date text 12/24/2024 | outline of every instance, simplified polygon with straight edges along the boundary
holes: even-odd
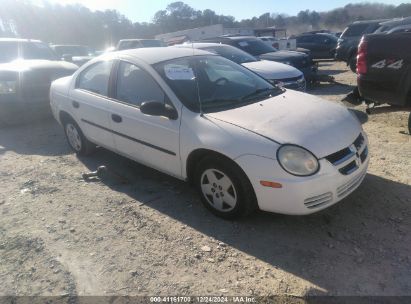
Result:
[[[230,296],[232,297],[224,296],[198,296],[194,297],[184,296],[179,297],[177,296],[159,296],[155,297],[150,297],[150,302],[153,303],[257,303],[256,298],[252,297],[240,296]]]

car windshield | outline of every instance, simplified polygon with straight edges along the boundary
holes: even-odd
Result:
[[[162,41],[158,40],[141,40],[142,45],[145,47],[164,47],[165,45]]]
[[[348,37],[353,37],[360,36],[366,33],[370,33],[375,31],[379,26],[379,24],[370,24],[366,23],[360,24],[362,23],[358,24],[354,24],[346,28],[346,30],[342,33],[341,38]]]
[[[183,103],[189,109],[196,112],[215,112],[237,107],[263,100],[282,93],[283,89],[272,85],[262,78],[245,68],[229,60],[219,56],[194,56],[181,58],[159,63],[154,66],[157,71]]]
[[[0,42],[0,63],[5,63],[10,62],[18,58],[18,44],[17,42],[3,41],[4,42]]]
[[[39,42],[26,42],[22,43],[22,57],[25,59],[36,59],[51,60],[55,60],[57,59],[55,54],[52,50],[47,44]]]
[[[222,46],[215,46],[203,47],[205,48],[199,47],[202,49],[216,54],[235,62],[239,64],[258,61],[256,58],[245,52],[239,49],[234,47],[226,46],[220,45]]]
[[[276,49],[270,46],[269,46],[262,41],[258,39],[247,39],[243,40],[240,40],[236,41],[236,45],[241,49],[246,52],[254,56],[258,56],[267,53],[274,52],[278,51]]]
[[[59,57],[63,57],[63,55],[82,56],[89,56],[89,49],[85,46],[76,46],[72,45],[74,46],[55,46],[53,47],[55,52],[56,52]]]

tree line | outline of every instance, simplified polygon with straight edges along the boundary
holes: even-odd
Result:
[[[51,4],[46,2],[41,6],[36,5],[27,0],[0,0],[0,37],[16,37],[36,39],[59,44],[83,44],[98,48],[103,48],[117,44],[118,39],[131,38],[152,38],[157,34],[221,23],[226,27],[242,27],[261,28],[274,26],[281,28],[287,28],[289,34],[295,34],[304,31],[322,29],[341,30],[348,24],[356,20],[362,20],[411,16],[411,3],[404,3],[397,6],[379,3],[350,4],[327,12],[319,12],[308,10],[301,11],[295,16],[268,12],[260,16],[238,21],[232,16],[218,14],[211,9],[197,10],[181,1],[171,3],[163,10],[156,12],[151,22],[133,22],[116,10],[93,11],[81,5],[69,5]],[[267,11],[274,11],[275,7],[267,7]]]

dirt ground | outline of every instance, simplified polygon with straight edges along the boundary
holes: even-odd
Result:
[[[259,212],[249,218],[236,221],[226,221],[215,217],[202,206],[196,193],[186,184],[100,148],[91,158],[77,158],[69,149],[60,126],[52,120],[26,126],[2,128],[0,134],[0,295],[244,295],[292,295],[296,296],[317,295],[411,295],[411,138],[407,130],[407,113],[403,112],[367,116],[363,113],[364,107],[358,106],[358,111],[370,140],[371,163],[368,174],[360,188],[340,203],[317,214],[302,217],[278,215]],[[355,76],[341,63],[321,62],[321,72],[332,75],[343,85],[323,84],[309,92],[332,101],[339,101],[355,85]],[[93,170],[103,164],[123,178],[109,175],[100,181],[84,182],[81,173]]]

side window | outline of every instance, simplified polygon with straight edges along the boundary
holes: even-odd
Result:
[[[92,92],[104,96],[108,96],[108,92],[110,73],[111,73],[112,61],[103,61],[95,64],[91,66],[81,73],[77,79],[77,83],[76,88]]]
[[[297,38],[297,42],[300,43],[307,43],[311,42],[311,40],[309,36],[301,36]]]
[[[116,99],[123,102],[136,106],[140,106],[145,101],[155,101],[164,102],[165,98],[165,94],[149,73],[140,68],[135,65],[125,62],[121,62],[119,67],[117,80],[116,95]]]

